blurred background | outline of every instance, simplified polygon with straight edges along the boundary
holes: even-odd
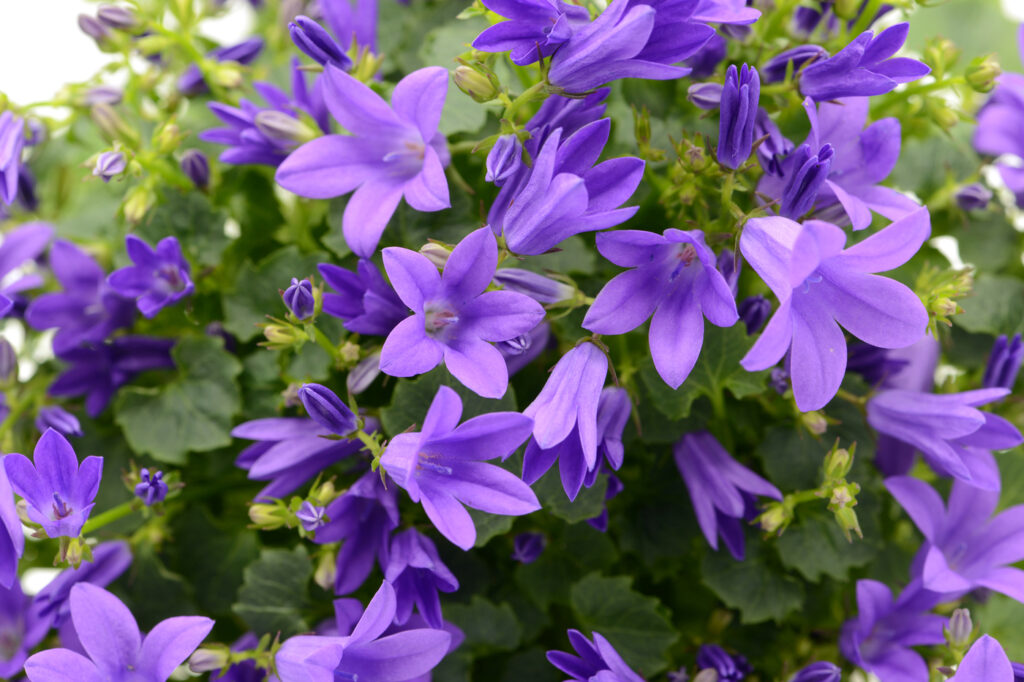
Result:
[[[92,40],[79,30],[76,19],[79,13],[95,14],[97,3],[84,0],[0,0],[0,91],[21,104],[49,99],[64,83],[85,80],[102,68],[108,57],[97,50]],[[970,57],[995,52],[1005,70],[1021,72],[1022,66],[1017,47],[1016,27],[1024,18],[1024,0],[949,0],[937,6],[918,11],[914,18],[908,43],[909,49],[920,50],[929,36],[942,35],[951,39]],[[245,38],[253,9],[244,0],[232,0],[231,10],[225,17],[204,24],[210,37],[227,42],[234,42]]]

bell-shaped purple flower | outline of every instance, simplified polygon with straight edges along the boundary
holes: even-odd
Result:
[[[18,562],[24,551],[25,538],[15,504],[14,493],[7,476],[3,457],[0,457],[0,590],[10,587],[18,582]]]
[[[455,391],[441,385],[431,404],[420,432],[398,434],[392,439],[381,459],[381,465],[392,479],[407,492],[413,501],[421,503],[428,517],[442,535],[464,550],[470,549],[476,541],[476,528],[464,505],[492,514],[515,516],[528,514],[540,508],[535,495],[527,484],[503,468],[482,461],[498,457],[506,458],[526,440],[534,423],[529,417],[513,412],[498,412],[477,416],[458,426],[462,411],[462,403]]]
[[[35,446],[32,461],[20,454],[12,454],[5,457],[3,463],[12,489],[28,503],[27,514],[32,521],[41,525],[50,538],[78,536],[90,513],[99,487],[103,457],[87,456],[80,465],[73,449],[66,439],[51,428],[44,433]]]
[[[163,472],[158,470],[151,471],[145,467],[140,470],[140,481],[135,487],[134,492],[135,496],[143,500],[146,506],[151,506],[156,503],[161,502],[165,499],[168,492],[168,486],[163,480]]]
[[[427,372],[442,362],[457,380],[481,396],[498,399],[507,391],[508,378],[504,360],[492,343],[509,340],[530,331],[543,319],[544,309],[528,296],[511,291],[485,291],[494,276],[498,256],[496,239],[488,227],[473,231],[455,247],[447,261],[442,275],[426,256],[404,248],[390,247],[383,251],[385,268],[398,296],[414,314],[397,325],[388,336],[381,351],[381,371],[392,376],[407,377]]]
[[[790,157],[783,161],[783,171],[787,173],[783,187],[778,211],[780,215],[792,219],[801,219],[813,206],[818,194],[824,185],[830,172],[835,153],[834,148],[828,143],[816,150],[804,144],[796,148]]]
[[[79,420],[75,416],[59,406],[54,405],[40,408],[34,423],[40,434],[45,433],[46,429],[52,428],[65,437],[82,436],[83,434]]]
[[[493,12],[508,19],[484,30],[473,42],[473,47],[479,51],[495,53],[511,51],[510,57],[515,64],[528,65],[551,55],[571,37],[574,30],[588,24],[590,16],[586,8],[558,0],[488,0],[483,4]]]
[[[948,682],[1014,682],[1017,678],[1017,671],[1009,659],[1005,651],[997,640],[986,634],[981,637],[975,642],[957,667],[955,675]]]
[[[912,345],[925,334],[929,316],[917,295],[901,283],[872,274],[893,269],[911,258],[931,232],[928,209],[922,208],[851,247],[844,249],[846,236],[841,228],[825,222],[809,221],[801,225],[784,218],[761,218],[748,221],[739,243],[745,259],[779,298],[779,307],[741,363],[749,372],[773,367],[790,349],[793,390],[798,408],[803,411],[816,410],[828,403],[838,390],[846,369],[846,340],[839,325],[858,338],[881,348],[898,348]]]
[[[214,622],[207,618],[195,616],[174,617],[161,622],[143,639],[134,617],[123,603],[108,591],[89,583],[79,583],[72,588],[70,596],[71,616],[78,637],[86,655],[69,649],[52,649],[35,654],[26,661],[25,672],[30,682],[52,682],[57,679],[80,679],[94,681],[110,679],[132,679],[141,682],[164,682],[181,663],[193,652],[212,629]]]
[[[679,388],[695,364],[703,344],[704,318],[719,327],[731,327],[738,319],[736,304],[728,284],[716,267],[715,255],[706,244],[702,231],[669,229],[662,235],[643,231],[625,230],[603,233],[597,237],[598,250],[611,262],[632,269],[616,276],[599,293],[583,321],[583,327],[600,334],[621,334],[636,328],[653,315],[649,333],[651,356],[662,379],[673,388]]]
[[[332,264],[320,264],[317,269],[327,284],[337,292],[323,294],[323,312],[345,321],[344,326],[348,331],[365,335],[387,336],[396,325],[407,317],[408,309],[373,263],[365,259],[360,259],[355,273]]]
[[[25,144],[24,119],[15,116],[10,110],[0,113],[0,203],[7,205],[12,204],[18,196],[21,162],[21,154]]]
[[[610,643],[598,632],[591,633],[593,641],[589,640],[578,630],[572,629],[567,631],[570,643],[578,655],[574,655],[556,650],[547,652],[547,659],[551,664],[570,677],[572,681],[583,682],[591,681],[610,682],[644,682],[642,678],[629,667]]]
[[[43,222],[29,222],[6,233],[0,243],[0,281],[4,282],[0,287],[0,318],[13,310],[15,301],[19,299],[21,292],[41,286],[43,282],[42,276],[34,273],[8,278],[11,273],[28,262],[36,260],[46,248],[54,234],[54,226]]]
[[[891,58],[905,43],[910,24],[901,23],[884,30],[876,36],[870,31],[865,31],[839,52],[830,58],[816,61],[802,69],[799,80],[801,93],[819,102],[827,101],[845,97],[857,97],[879,95],[892,91],[899,84],[913,81],[930,74],[930,67],[912,58]]]
[[[110,286],[123,297],[135,299],[139,310],[145,317],[152,318],[163,308],[191,295],[195,287],[190,278],[190,266],[183,254],[177,238],[171,236],[161,239],[155,249],[143,240],[133,235],[128,235],[125,240],[126,250],[134,265],[117,270],[111,273],[108,279]]]
[[[346,53],[346,46],[339,45],[329,33],[319,24],[308,16],[298,15],[289,25],[289,33],[294,44],[304,53],[322,66],[330,64],[347,72],[352,66],[352,60]]]
[[[756,495],[782,500],[781,492],[769,482],[735,461],[710,432],[702,431],[685,435],[674,447],[674,456],[677,467],[688,489],[698,522],[705,537],[712,548],[717,550],[719,534],[735,560],[741,560],[745,557],[743,523],[757,515]]]
[[[720,682],[738,682],[746,678],[753,670],[746,658],[741,655],[731,655],[720,646],[713,644],[703,644],[697,651],[696,662],[699,669],[712,669],[716,671]]]
[[[566,353],[553,368],[544,387],[533,402],[523,411],[524,415],[533,419],[533,437],[527,447],[523,465],[523,480],[531,484],[537,480],[558,460],[563,487],[570,500],[574,500],[582,487],[589,471],[596,469],[598,462],[598,409],[608,366],[607,356],[591,342],[585,342]]]
[[[879,432],[918,449],[932,468],[940,473],[988,490],[998,490],[1000,486],[999,471],[987,451],[1013,448],[1024,442],[1024,438],[1015,426],[1004,418],[978,410],[978,406],[997,400],[1008,394],[1008,389],[992,388],[953,394],[935,394],[895,389],[880,392],[869,400],[867,408],[869,424]]]
[[[737,311],[740,318],[746,327],[748,335],[752,335],[759,332],[772,313],[772,307],[769,301],[764,297],[760,295],[754,295],[743,300],[737,307]]]
[[[842,671],[836,664],[825,661],[818,661],[808,665],[799,671],[796,675],[791,678],[789,682],[842,682]]]
[[[541,533],[521,533],[516,535],[513,542],[514,550],[511,558],[516,561],[525,564],[531,563],[537,559],[544,550],[546,543],[546,537]]]
[[[302,386],[298,392],[298,396],[311,419],[330,432],[336,435],[346,436],[353,432],[358,427],[358,420],[350,408],[332,391],[326,387],[319,384],[309,383]]]
[[[282,294],[282,298],[287,308],[298,320],[303,321],[311,317],[315,309],[315,301],[312,284],[308,279],[299,280],[293,277],[288,288]]]
[[[243,65],[249,64],[255,60],[263,49],[264,43],[261,38],[254,37],[235,45],[217,48],[208,53],[207,57],[214,59],[219,62],[236,62]],[[191,64],[179,78],[177,85],[178,91],[187,96],[196,96],[209,92],[209,88],[197,64]]]
[[[429,626],[440,630],[444,624],[438,592],[452,593],[459,588],[458,580],[441,560],[433,542],[414,528],[410,528],[393,536],[390,543],[385,579],[395,588],[396,602],[395,624],[404,625],[409,621],[414,605]]]
[[[991,352],[983,375],[982,384],[983,388],[1003,388],[1012,391],[1022,364],[1024,360],[1024,343],[1019,333],[1009,340],[1006,335],[1001,335],[996,339]]]
[[[760,91],[760,82],[757,70],[744,64],[739,71],[734,64],[727,70],[725,82],[720,99],[720,121],[717,157],[720,164],[731,169],[738,169],[750,156],[754,137],[754,126],[758,107]]]
[[[347,203],[342,220],[342,227],[346,243],[360,258],[373,256],[385,227],[403,197],[414,210],[430,212],[450,207],[448,185],[443,171],[449,160],[445,138],[438,128],[448,86],[448,72],[441,67],[428,67],[409,74],[395,86],[390,107],[367,86],[333,65],[328,65],[322,80],[325,100],[330,113],[352,135],[327,135],[308,142],[293,152],[278,168],[276,179],[281,186],[301,196],[316,198],[330,198],[353,192]]]
[[[275,661],[279,678],[284,682],[303,680],[372,680],[376,682],[403,682],[417,680],[431,671],[448,652],[452,637],[445,629],[420,628],[389,634],[385,633],[394,620],[398,603],[394,589],[385,580],[348,636],[328,636],[300,635],[286,640],[276,654]]]

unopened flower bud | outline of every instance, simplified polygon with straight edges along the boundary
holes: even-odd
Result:
[[[365,358],[349,371],[346,381],[346,385],[349,392],[354,395],[358,395],[367,389],[380,372],[379,368],[380,362],[380,352],[375,352]]]
[[[78,17],[78,25],[81,30],[95,41],[102,47],[103,45],[111,36],[109,29],[95,17],[81,13]]]
[[[485,180],[494,184],[499,187],[503,186],[508,179],[515,176],[522,166],[522,145],[516,135],[502,135],[495,143],[488,155],[486,162],[486,173]]]
[[[278,505],[272,504],[256,503],[249,506],[249,517],[253,524],[264,530],[274,530],[283,527],[286,522],[284,510]]]
[[[1000,335],[995,341],[983,374],[982,387],[987,388],[1004,388],[1012,390],[1016,382],[1017,376],[1024,361],[1024,342],[1020,333],[1009,339],[1004,335]]]
[[[61,562],[65,562],[74,568],[78,568],[82,562],[91,562],[93,559],[92,549],[81,536],[70,539],[65,545],[64,541],[68,538],[61,538],[61,542],[59,558]]]
[[[946,637],[949,644],[955,648],[964,649],[970,644],[973,628],[973,624],[969,610],[965,608],[955,609],[951,616],[948,625],[945,630]]]
[[[4,384],[12,382],[17,379],[18,365],[17,355],[13,347],[6,338],[0,337],[0,383]]]
[[[204,189],[208,187],[210,178],[210,168],[208,160],[205,154],[197,149],[187,149],[183,155],[180,162],[181,169],[195,185],[198,189]]]
[[[280,350],[294,346],[299,345],[304,336],[302,331],[286,324],[269,324],[264,327],[264,335],[267,340],[267,346],[274,350]]]
[[[814,435],[823,435],[827,429],[828,424],[824,415],[817,411],[811,411],[802,414],[800,418],[803,425]]]
[[[757,517],[755,521],[762,530],[767,533],[781,534],[794,519],[794,514],[792,506],[783,502],[770,502],[762,514]]]
[[[959,58],[960,54],[959,48],[950,40],[943,38],[939,38],[929,42],[923,53],[923,60],[932,70],[934,75],[938,78],[955,65]]]
[[[99,177],[106,183],[111,179],[121,174],[125,171],[127,163],[125,156],[122,152],[107,151],[100,154],[97,158],[92,173],[93,176]]]
[[[490,101],[497,97],[499,92],[499,83],[493,73],[486,73],[473,67],[463,64],[455,68],[453,78],[458,88],[478,102],[482,103]]]
[[[744,322],[748,336],[757,333],[771,315],[772,311],[772,305],[763,295],[756,295],[747,298],[741,301],[737,309],[741,320]]]
[[[318,63],[324,66],[331,64],[345,71],[349,71],[352,66],[352,60],[345,52],[344,48],[336,42],[327,30],[314,20],[304,15],[298,15],[289,25],[289,33],[294,44],[305,54]]]
[[[285,305],[296,318],[303,321],[309,319],[315,311],[316,301],[311,282],[307,279],[299,280],[293,277],[289,286],[282,294]]]
[[[327,591],[333,591],[336,574],[336,560],[333,552],[325,551],[320,554],[314,572],[314,582],[323,589]]]
[[[826,457],[824,467],[824,476],[826,481],[839,480],[844,479],[852,467],[853,461],[853,453],[844,448],[834,448]]]
[[[189,659],[188,664],[189,669],[194,673],[199,673],[216,671],[221,670],[228,665],[230,655],[230,651],[228,647],[223,645],[209,645],[196,650]]]
[[[851,20],[856,19],[864,4],[863,0],[836,0],[833,4],[833,10],[836,16],[842,19]]]
[[[34,423],[39,433],[45,433],[48,428],[52,428],[65,437],[78,436],[83,435],[80,423],[76,417],[59,406],[48,406],[40,409]]]
[[[969,211],[984,210],[988,205],[993,196],[992,192],[980,183],[972,183],[962,187],[956,191],[954,197],[957,204],[963,211]]]
[[[542,304],[553,304],[573,298],[575,290],[572,286],[530,271],[516,268],[500,268],[495,272],[494,281],[507,290],[523,294]]]
[[[138,18],[132,11],[126,8],[112,5],[103,5],[98,8],[97,13],[98,20],[107,26],[114,29],[127,30],[135,28],[138,24]]]
[[[172,121],[168,121],[160,127],[153,137],[153,145],[159,154],[169,154],[179,148],[183,139],[186,137],[181,131],[178,125]]]
[[[240,87],[244,81],[243,71],[238,62],[230,61],[217,63],[211,66],[209,70],[208,75],[215,84],[226,88],[233,89]]]
[[[127,197],[123,205],[123,209],[125,217],[130,223],[138,223],[144,218],[155,201],[155,196],[152,190],[142,184],[131,191]]]
[[[441,244],[434,242],[428,242],[419,249],[419,253],[423,255],[434,264],[437,268],[444,268],[451,253],[451,249]]]
[[[303,122],[284,112],[275,110],[264,110],[256,114],[254,121],[256,128],[264,135],[271,140],[288,144],[300,144],[311,140],[317,137],[317,133]]]
[[[823,661],[819,661],[810,664],[797,673],[789,682],[841,682],[842,678],[842,671],[838,666],[830,662]]]
[[[542,533],[521,533],[516,536],[514,540],[514,550],[511,558],[521,563],[526,564],[531,563],[537,559],[543,551],[546,543],[546,538]]]
[[[713,110],[719,108],[723,89],[722,84],[708,82],[706,83],[697,83],[690,86],[687,93],[687,99],[693,104],[699,108],[705,110]]]
[[[350,434],[357,428],[358,421],[352,410],[332,391],[321,384],[309,383],[302,386],[298,392],[298,396],[311,419],[331,433],[344,436]]]
[[[991,91],[995,87],[997,78],[1001,75],[1002,69],[992,54],[987,56],[979,57],[972,60],[966,71],[965,76],[968,85],[977,92],[982,93],[986,93]]]
[[[84,104],[88,106],[93,106],[101,102],[105,104],[112,105],[118,104],[123,99],[123,92],[121,89],[111,86],[102,85],[91,88],[85,92],[84,99]]]
[[[856,513],[853,508],[857,505],[856,495],[861,488],[855,483],[844,484],[833,488],[828,508],[833,512],[837,522],[849,541],[852,542],[852,532],[863,538]]]
[[[122,139],[129,141],[137,140],[137,135],[118,114],[111,105],[105,102],[97,102],[90,110],[91,118],[108,141],[112,142]]]

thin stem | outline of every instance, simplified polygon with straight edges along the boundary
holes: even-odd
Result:
[[[104,526],[117,521],[130,515],[138,509],[139,500],[132,499],[114,507],[98,515],[91,517],[82,528],[83,535],[94,531]]]

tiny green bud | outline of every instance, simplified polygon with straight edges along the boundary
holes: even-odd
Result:
[[[1001,75],[1002,69],[992,54],[987,56],[979,57],[972,60],[966,71],[965,76],[968,85],[977,92],[982,93],[990,92],[995,86],[997,78]]]
[[[178,125],[174,121],[170,121],[159,127],[153,138],[153,145],[157,152],[161,154],[168,154],[179,148],[186,135],[182,133]]]
[[[491,101],[498,96],[500,89],[499,83],[496,76],[488,70],[486,72],[480,67],[475,67],[463,64],[455,68],[453,78],[457,87],[476,101],[482,103]]]
[[[276,504],[254,503],[249,508],[249,516],[254,525],[263,530],[274,530],[285,526],[290,516],[288,510]]]
[[[297,329],[291,325],[283,323],[271,323],[264,326],[264,335],[267,340],[267,347],[276,350],[281,350],[299,345],[305,340],[306,336],[301,330]]]
[[[780,502],[772,502],[766,507],[764,512],[755,519],[755,521],[765,533],[776,533],[781,535],[788,526],[794,520],[794,512],[791,505],[787,504],[784,500]]]
[[[279,142],[298,145],[318,137],[318,133],[298,119],[284,112],[275,110],[265,110],[256,114],[254,121],[256,127],[264,135],[272,140]]]
[[[214,644],[205,646],[195,651],[188,661],[188,666],[191,672],[196,673],[210,672],[224,669],[228,665],[230,658],[230,650],[226,645]]]
[[[244,81],[243,68],[239,63],[231,61],[224,62],[215,62],[211,64],[207,74],[214,84],[227,88],[234,89],[240,87]]]
[[[122,206],[126,220],[132,223],[140,223],[154,203],[156,198],[153,191],[144,185],[141,185],[130,191]]]
[[[960,54],[960,50],[952,41],[942,38],[938,38],[929,42],[923,53],[924,62],[933,69],[933,75],[937,78],[941,78],[943,74],[955,65],[959,58]]]
[[[859,485],[855,483],[848,483],[833,488],[829,504],[829,510],[832,511],[840,527],[843,531],[848,541],[852,542],[852,532],[856,533],[861,539],[863,536],[856,513],[853,508],[857,505],[856,495],[860,489]]]
[[[314,580],[316,584],[326,591],[333,591],[336,575],[336,559],[333,551],[324,551],[320,555],[315,568],[314,575]]]
[[[824,468],[824,476],[826,481],[833,481],[843,479],[849,472],[853,463],[853,454],[849,451],[843,448],[834,448],[826,457]]]
[[[828,421],[824,415],[817,411],[802,413],[800,419],[802,424],[814,435],[821,435],[826,432],[828,425]]]
[[[856,19],[863,4],[863,0],[836,0],[833,5],[833,10],[836,16],[842,19],[848,20],[852,20]]]
[[[94,559],[91,548],[82,537],[69,538],[63,537],[60,540],[60,547],[58,556],[55,565],[59,563],[67,563],[74,568],[78,568],[83,561],[90,562]]]

